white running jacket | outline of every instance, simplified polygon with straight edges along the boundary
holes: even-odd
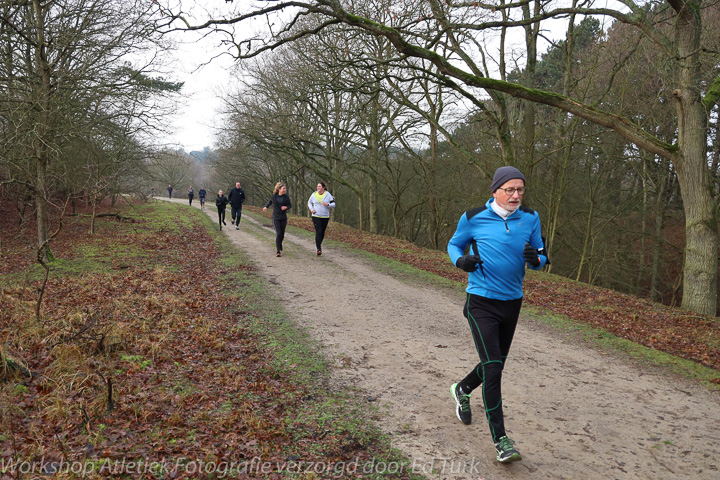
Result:
[[[315,213],[312,214],[313,217],[325,218],[329,218],[330,214],[330,208],[334,208],[336,206],[335,204],[334,197],[327,191],[321,196],[316,192],[313,193],[308,201],[308,207],[310,211],[315,210]],[[329,206],[322,205],[322,202],[328,203]]]

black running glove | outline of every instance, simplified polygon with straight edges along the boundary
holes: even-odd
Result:
[[[540,260],[537,253],[537,250],[528,243],[526,243],[524,247],[523,254],[524,259],[530,266],[534,267],[538,267],[540,264]]]
[[[467,272],[472,272],[476,271],[483,262],[478,255],[465,255],[458,258],[456,262],[456,266],[461,269]]]

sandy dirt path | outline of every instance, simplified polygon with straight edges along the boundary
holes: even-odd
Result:
[[[508,432],[523,455],[523,461],[508,465],[497,464],[479,393],[472,398],[474,421],[467,427],[456,418],[449,385],[460,380],[478,362],[467,323],[461,312],[464,294],[439,287],[411,285],[379,270],[359,254],[326,244],[321,257],[316,256],[312,237],[287,232],[282,258],[275,258],[274,233],[269,220],[244,215],[239,232],[228,226],[222,231],[253,259],[260,273],[270,282],[289,315],[318,339],[335,366],[333,376],[337,388],[356,387],[369,399],[389,406],[389,417],[382,427],[392,436],[394,445],[409,455],[412,463],[404,467],[434,479],[720,479],[720,395],[690,381],[625,364],[617,354],[600,353],[547,327],[523,312],[504,374],[503,399]],[[214,205],[205,211],[217,222]]]

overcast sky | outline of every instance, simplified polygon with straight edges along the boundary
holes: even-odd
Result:
[[[183,82],[182,97],[178,105],[178,110],[173,122],[173,133],[166,141],[174,148],[183,147],[186,151],[201,150],[205,147],[213,147],[215,135],[215,128],[219,123],[218,111],[223,106],[218,96],[227,89],[230,79],[228,72],[234,61],[228,56],[217,57],[208,65],[200,66],[220,51],[212,42],[206,41],[186,42],[178,44],[177,59],[177,69],[173,75],[173,80]],[[193,34],[187,33],[181,37],[190,40]]]

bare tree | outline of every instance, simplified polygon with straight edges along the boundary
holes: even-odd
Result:
[[[66,159],[65,148],[74,141],[95,134],[94,126],[106,121],[119,122],[121,118],[133,118],[133,132],[138,135],[158,123],[161,112],[154,101],[157,92],[168,86],[163,80],[154,80],[148,76],[157,63],[157,53],[165,48],[155,27],[159,6],[151,0],[59,0],[55,1],[26,0],[0,4],[0,95],[4,101],[0,105],[3,145],[13,181],[20,182],[32,192],[35,201],[38,235],[37,241],[45,255],[50,255],[48,224],[48,209],[58,182],[54,176],[64,169],[55,167]],[[135,58],[137,65],[127,64],[129,58]]]
[[[191,156],[183,151],[178,150],[176,151],[163,151],[157,152],[147,159],[148,165],[148,174],[154,181],[164,185],[172,185],[179,195],[181,186],[187,185],[191,184],[193,177],[193,160]]]

